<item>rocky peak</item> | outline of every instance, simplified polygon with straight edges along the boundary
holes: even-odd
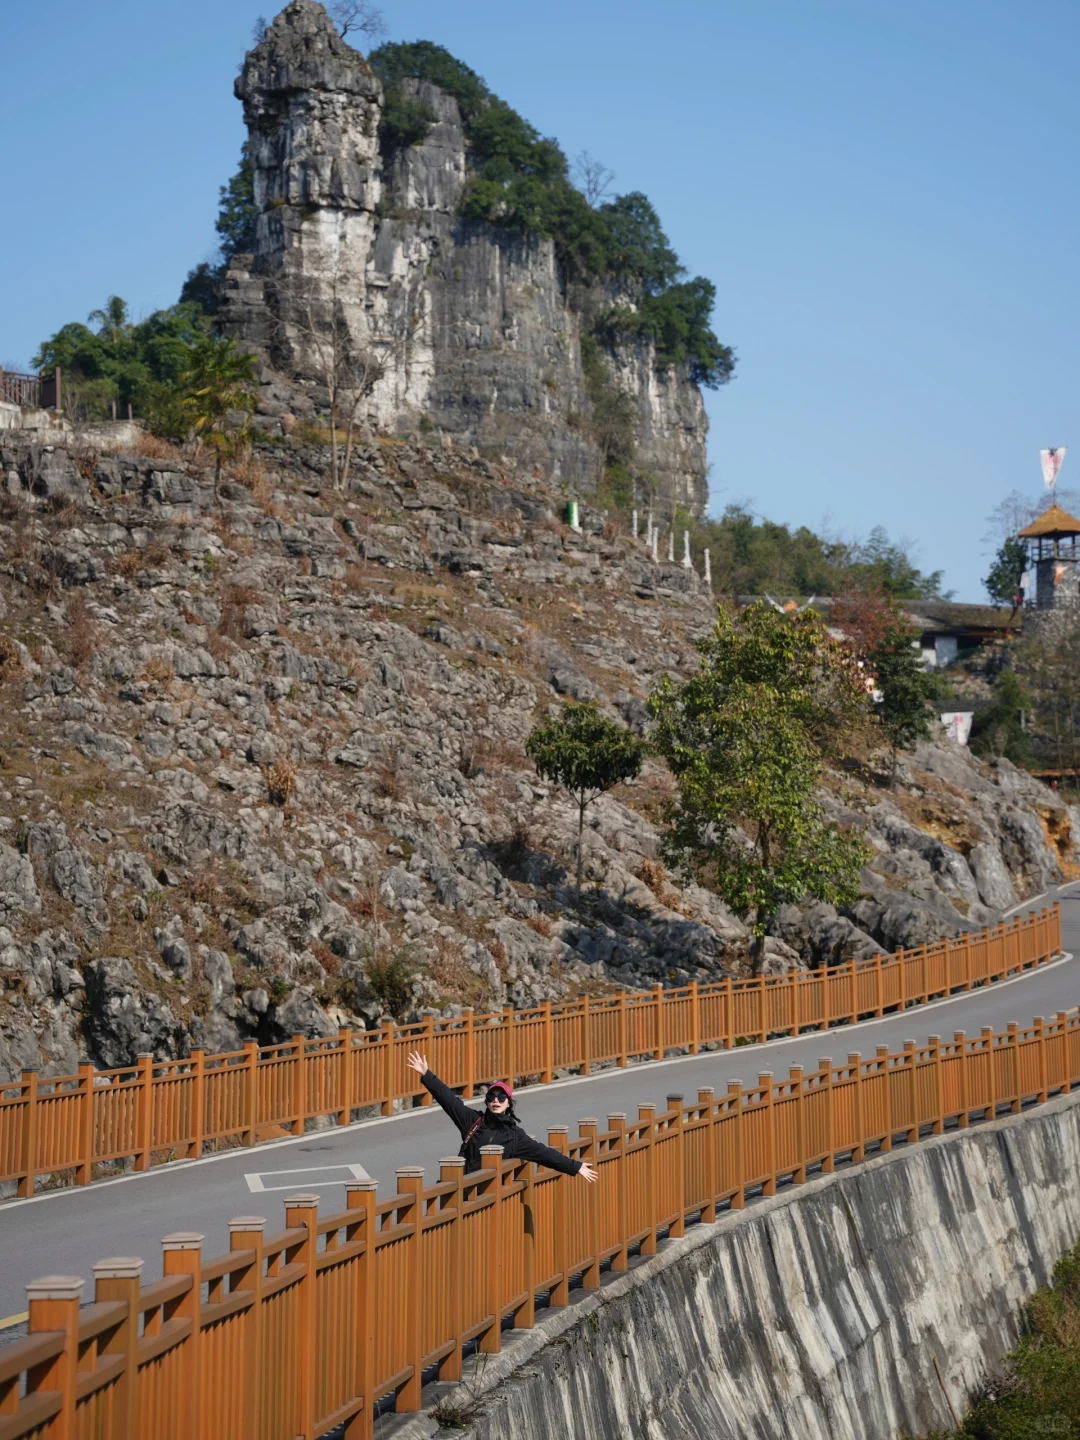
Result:
[[[363,418],[375,429],[409,433],[428,426],[513,459],[574,493],[589,495],[605,470],[595,382],[582,358],[593,315],[620,298],[601,287],[568,286],[551,238],[461,218],[460,205],[469,174],[468,137],[455,99],[430,83],[404,80],[403,94],[430,107],[434,119],[424,140],[400,150],[379,150],[383,89],[362,56],[341,40],[322,6],[311,0],[292,0],[247,58],[235,89],[244,106],[258,215],[254,256],[236,258],[223,286],[221,322],[224,333],[260,350],[269,363],[260,426],[273,432],[282,410],[303,414],[325,407],[325,345],[311,336],[311,315],[331,316],[354,350],[372,353],[383,375],[365,401]],[[629,397],[638,472],[648,475],[659,513],[669,514],[677,503],[700,515],[707,505],[706,418],[701,395],[684,366],[658,369],[652,341],[604,342],[607,384]],[[300,381],[299,394],[282,396],[282,386]]]

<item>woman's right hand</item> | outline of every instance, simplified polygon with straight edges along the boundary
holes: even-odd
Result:
[[[420,1051],[413,1051],[408,1054],[407,1061],[408,1066],[421,1076],[428,1071],[428,1064],[425,1056]]]
[[[598,1178],[598,1172],[593,1166],[587,1163],[583,1162],[578,1172],[578,1177],[592,1183],[596,1182]]]

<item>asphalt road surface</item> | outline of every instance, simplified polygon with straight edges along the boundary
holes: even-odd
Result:
[[[421,1164],[434,1180],[441,1157],[458,1151],[457,1131],[436,1106],[194,1161],[175,1162],[147,1172],[0,1204],[0,1322],[25,1310],[25,1283],[48,1274],[81,1274],[87,1279],[86,1298],[92,1298],[91,1267],[96,1260],[119,1255],[143,1256],[147,1281],[160,1274],[160,1238],[173,1231],[196,1231],[205,1234],[204,1254],[211,1257],[228,1249],[227,1220],[240,1214],[266,1216],[269,1234],[284,1226],[284,1196],[299,1190],[318,1193],[325,1208],[344,1207],[344,1185],[353,1178],[376,1177],[383,1194],[395,1193],[394,1173],[397,1166]],[[569,1124],[574,1135],[578,1119],[623,1111],[635,1117],[639,1103],[662,1104],[668,1095],[694,1096],[701,1085],[723,1093],[730,1079],[752,1084],[764,1070],[783,1078],[792,1064],[814,1069],[823,1055],[840,1062],[855,1051],[869,1057],[881,1043],[896,1051],[909,1038],[923,1045],[932,1034],[948,1038],[959,1028],[974,1036],[985,1025],[1001,1031],[1012,1020],[1022,1025],[1080,1004],[1080,938],[1080,881],[1029,903],[1036,907],[1058,898],[1062,906],[1062,942],[1068,958],[1000,984],[873,1021],[730,1050],[631,1066],[522,1091],[517,1108],[527,1130],[544,1140],[548,1124]],[[19,1333],[8,1328],[0,1341]]]

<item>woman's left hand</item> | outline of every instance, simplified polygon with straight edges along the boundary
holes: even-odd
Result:
[[[407,1063],[409,1067],[421,1076],[428,1071],[428,1064],[425,1056],[420,1051],[411,1051],[407,1057]]]

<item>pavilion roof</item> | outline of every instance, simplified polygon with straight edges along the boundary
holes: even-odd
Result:
[[[1080,520],[1070,514],[1054,503],[1047,510],[1028,526],[1018,532],[1019,538],[1053,538],[1070,535],[1080,535]]]

